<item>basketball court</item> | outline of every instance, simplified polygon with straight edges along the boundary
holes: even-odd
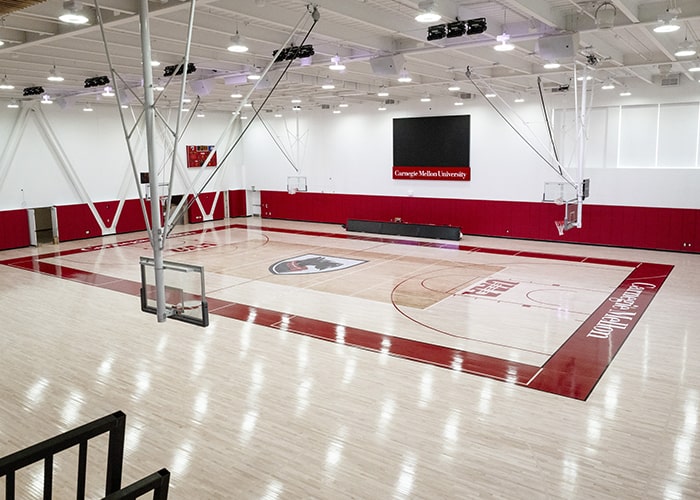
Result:
[[[312,229],[278,221],[256,221],[241,219],[230,223],[173,234],[164,255],[169,262],[200,266],[205,270],[206,290],[203,294],[197,272],[166,278],[172,312],[180,315],[186,307],[196,311],[204,294],[208,314],[332,342],[350,349],[357,348],[479,376],[576,399],[587,398],[673,269],[672,265],[490,247],[345,232],[342,227],[331,225],[309,225]],[[2,261],[4,265],[136,296],[140,295],[139,259],[150,254],[148,239],[134,238],[112,243],[91,245]]]

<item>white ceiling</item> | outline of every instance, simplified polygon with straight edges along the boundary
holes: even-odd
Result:
[[[449,83],[457,79],[462,92],[477,93],[464,74],[468,66],[480,82],[504,94],[535,93],[538,75],[547,86],[569,85],[575,66],[580,69],[595,55],[595,84],[612,77],[617,84],[634,88],[659,85],[659,74],[676,73],[699,87],[698,74],[687,71],[698,57],[681,60],[672,54],[685,37],[695,42],[700,35],[700,0],[608,0],[616,9],[613,29],[598,29],[595,22],[596,10],[610,8],[600,0],[437,0],[437,10],[446,22],[486,17],[488,30],[480,34],[427,42],[427,25],[416,22],[418,0],[316,0],[320,18],[305,43],[313,45],[315,54],[310,65],[304,66],[296,59],[265,106],[270,109],[288,107],[293,96],[303,99],[305,106],[337,105],[344,100],[349,103],[383,102],[375,93],[382,86],[388,87],[392,100],[416,100],[425,95],[449,97]],[[60,0],[50,0],[15,11],[12,6],[31,2],[0,1],[0,39],[0,72],[16,89],[0,91],[0,102],[11,98],[39,100],[40,96],[22,97],[24,87],[41,86],[53,97],[79,103],[105,101],[97,89],[83,89],[85,78],[110,74],[95,8],[96,3],[104,21],[108,46],[114,69],[131,86],[139,88],[142,82],[138,0],[105,0],[81,2],[91,22],[78,28],[58,21],[64,3]],[[291,41],[299,45],[313,23],[308,0],[196,0],[190,59],[197,69],[187,80],[200,81],[211,90],[201,97],[201,109],[234,109],[239,101],[230,97],[235,91],[246,95],[253,84],[237,84],[254,66],[265,68],[301,19],[301,25]],[[148,1],[153,56],[164,63],[153,72],[155,79],[163,81],[163,67],[183,61],[191,2],[178,0]],[[543,34],[579,33],[576,62],[570,61],[557,70],[544,70],[535,43]],[[371,58],[400,54],[413,82],[398,83],[395,76],[375,73],[370,62]],[[679,8],[680,31],[660,35],[652,31],[659,15],[669,8]],[[225,50],[237,28],[251,49],[243,55]],[[517,49],[507,53],[494,51],[497,35],[508,32]],[[161,102],[178,102],[177,78],[166,90]],[[341,73],[328,70],[331,57],[338,54],[347,68]],[[45,80],[54,64],[65,80],[57,84]],[[270,88],[257,88],[250,98],[260,105]],[[322,90],[319,85],[330,76],[334,81],[334,90]]]

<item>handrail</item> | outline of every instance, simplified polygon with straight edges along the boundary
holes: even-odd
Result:
[[[27,466],[43,460],[44,464],[44,489],[43,498],[49,500],[52,496],[53,464],[53,456],[58,453],[79,444],[77,491],[76,498],[84,500],[86,479],[88,440],[104,433],[109,433],[105,495],[120,491],[124,448],[126,414],[120,411],[111,414],[1,458],[0,459],[0,477],[6,476],[5,487],[5,500],[15,500],[15,472]]]
[[[101,500],[134,500],[140,496],[153,491],[153,500],[167,500],[170,474],[166,468],[164,468],[143,478],[117,491],[106,496]]]

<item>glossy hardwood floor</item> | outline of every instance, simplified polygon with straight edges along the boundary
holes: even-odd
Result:
[[[700,307],[700,255],[470,237],[456,244],[348,234],[339,226],[237,218],[228,223],[187,226],[170,243],[167,259],[205,266],[211,309],[210,326],[203,328],[172,320],[162,323],[138,309],[138,257],[150,251],[141,233],[0,252],[0,297],[4,315],[0,336],[0,457],[119,409],[128,414],[124,484],[165,466],[171,471],[171,499],[394,498],[653,499],[700,498]],[[627,293],[653,281],[654,294],[618,345],[606,339],[604,353],[573,341],[578,331],[594,331],[616,291]],[[313,254],[362,261],[344,270],[306,275],[275,275],[269,269],[280,260]],[[68,498],[76,454],[67,453],[56,460],[55,498]],[[89,488],[92,499],[101,495],[104,439],[90,451]],[[24,498],[37,498],[42,469],[33,468],[17,478]]]

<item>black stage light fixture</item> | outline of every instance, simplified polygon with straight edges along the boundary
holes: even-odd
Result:
[[[28,87],[23,89],[23,96],[27,96],[38,95],[44,94],[44,88],[40,86],[36,86],[34,87]]]
[[[446,37],[449,38],[459,37],[465,35],[467,31],[466,25],[466,21],[461,21],[449,22],[446,26]]]
[[[467,21],[467,35],[471,35],[483,33],[487,28],[486,18],[474,18],[476,19],[471,19]]]
[[[298,57],[303,59],[304,58],[310,57],[314,55],[315,53],[314,49],[312,45],[306,44],[308,45],[303,45],[299,47]]]
[[[85,79],[84,84],[84,88],[88,88],[102,86],[109,84],[111,82],[107,76],[99,76],[97,77],[89,78]]]
[[[428,27],[428,31],[427,38],[428,41],[436,40],[444,38],[447,34],[447,28],[445,24],[439,24],[441,25],[436,25]]]
[[[286,60],[292,60],[298,58],[305,58],[313,56],[315,53],[314,49],[312,45],[308,45],[296,46],[292,45],[292,46],[284,48],[278,51],[276,49],[272,54],[275,58],[275,62],[280,62]]]
[[[164,77],[168,77],[173,75],[173,74],[177,75],[181,75],[183,72],[183,65],[172,65],[164,67]],[[196,71],[196,66],[192,63],[187,63],[187,75]]]

